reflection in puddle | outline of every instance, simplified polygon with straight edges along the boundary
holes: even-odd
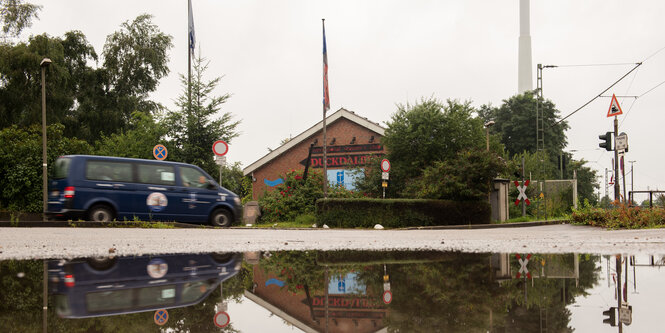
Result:
[[[658,311],[664,298],[660,257],[602,256],[583,254],[481,254],[434,252],[287,251],[283,252],[232,254],[176,254],[149,256],[36,261],[0,261],[0,321],[7,332],[39,332],[45,319],[49,332],[93,331],[98,332],[208,332],[212,331],[245,332],[267,331],[274,332],[489,332],[650,331],[660,326]],[[42,316],[44,265],[48,268],[48,312]]]

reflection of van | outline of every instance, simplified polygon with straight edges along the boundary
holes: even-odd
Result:
[[[48,216],[57,219],[86,219],[92,221],[107,221],[138,218],[142,220],[154,220],[203,223],[226,227],[241,219],[241,206],[239,196],[217,184],[210,176],[197,166],[183,163],[100,156],[70,155],[61,157],[55,161],[54,175],[49,184]]]
[[[94,317],[141,312],[169,308],[183,307],[197,304],[206,298],[220,283],[237,274],[241,264],[241,256],[237,254],[187,254],[107,258],[96,258],[73,260],[53,260],[48,263],[49,291],[54,294],[56,311],[59,316],[67,318]]]

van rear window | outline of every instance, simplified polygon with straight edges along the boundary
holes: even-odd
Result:
[[[55,163],[53,179],[62,179],[67,177],[70,164],[71,160],[70,158],[58,158]]]

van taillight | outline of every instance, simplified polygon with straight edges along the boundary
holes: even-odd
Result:
[[[69,274],[70,275],[65,275],[64,279],[64,283],[66,287],[74,287],[75,283],[75,280],[73,275]]]
[[[75,187],[71,186],[67,186],[69,187],[65,187],[64,192],[64,197],[67,198],[73,198],[75,193]]]

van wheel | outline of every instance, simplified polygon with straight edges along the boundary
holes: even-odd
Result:
[[[104,205],[96,205],[89,209],[89,216],[88,214],[89,221],[98,222],[111,222],[114,218],[112,210],[108,206]]]
[[[224,227],[225,228],[230,226],[232,221],[231,214],[228,210],[221,208],[214,210],[210,217],[210,224],[214,226],[220,227]]]
[[[230,262],[234,259],[235,255],[234,253],[213,253],[209,255],[213,258],[215,262],[222,264],[226,264]]]
[[[93,257],[91,258],[87,258],[86,260],[89,266],[96,270],[100,271],[104,271],[109,269],[111,268],[116,264],[117,260],[115,257]]]

